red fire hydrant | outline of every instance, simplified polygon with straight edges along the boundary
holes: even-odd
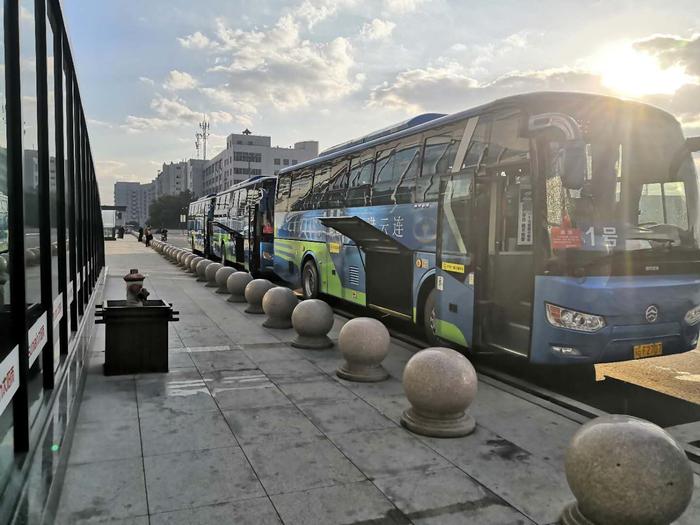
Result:
[[[145,276],[139,273],[138,269],[131,269],[129,273],[123,278],[126,283],[126,299],[127,305],[136,306],[142,306],[149,293],[143,286]]]

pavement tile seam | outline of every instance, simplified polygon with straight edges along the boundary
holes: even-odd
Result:
[[[205,384],[215,402],[217,409],[228,426],[232,434],[235,441],[239,447],[244,458],[248,465],[251,469],[257,481],[264,492],[265,496],[273,507],[278,518],[282,523],[282,519],[271,500],[267,490],[261,482],[260,477],[253,466],[247,453],[241,446],[241,444],[235,434],[228,420],[226,420],[223,410],[214,396],[212,389],[205,380]],[[236,348],[242,348],[232,341],[229,338],[231,347]],[[186,346],[183,341],[182,340],[183,346]],[[204,377],[201,373],[203,381]],[[191,297],[188,293],[187,295]]]
[[[462,472],[471,479],[472,479],[481,487],[488,492],[492,492],[488,487],[482,484],[473,478],[469,473],[465,471],[461,468],[456,463],[449,459],[429,445],[428,443],[423,443],[426,447],[433,451],[437,456],[441,457],[450,465],[454,466]],[[246,345],[241,345],[237,347],[244,350],[253,346],[254,345],[259,347],[263,347],[265,346],[269,347],[275,345],[273,346],[283,347],[288,346],[288,343],[284,341],[280,341],[279,343],[254,343]],[[352,393],[361,399],[369,406],[381,413],[384,413],[380,409],[374,406],[362,396],[362,394],[355,392]],[[324,370],[319,367],[317,367],[315,363],[307,359],[306,356],[301,356],[305,359],[310,362],[313,366],[317,368],[323,373],[329,376],[333,377],[333,373]],[[289,400],[289,396],[285,393],[277,382],[279,379],[274,377],[270,377],[270,379],[283,393]],[[338,449],[336,444],[331,441],[331,442],[335,448],[339,450],[340,453],[344,456],[357,468],[362,472],[362,470],[354,464],[352,460],[345,455],[342,450]],[[290,403],[298,409],[303,412],[302,407],[305,403],[298,403],[290,399]],[[323,432],[320,428],[316,427],[320,433],[324,436],[328,437],[325,432]],[[343,384],[343,387],[352,392],[353,391]],[[215,322],[214,324],[218,327],[220,327],[219,323]],[[235,311],[241,313],[237,310],[233,309],[230,311]],[[250,460],[246,457],[246,458],[250,465]],[[258,477],[258,481],[260,480],[256,472],[256,477]],[[195,301],[199,305],[200,301]],[[223,412],[219,406],[219,411]],[[311,420],[311,424],[315,425]],[[411,436],[413,434],[407,433]],[[447,466],[443,468],[450,468]],[[381,491],[378,486],[377,489]],[[305,492],[302,490],[298,492]],[[273,335],[277,335],[274,332]],[[227,424],[230,426],[227,420]],[[358,483],[357,481],[352,483]],[[332,484],[327,486],[333,486]],[[235,434],[234,432],[234,437],[236,437]],[[376,487],[374,483],[372,484]],[[197,283],[198,285],[201,283]],[[195,288],[194,286],[191,288]],[[243,453],[245,454],[245,450]],[[255,469],[252,470],[255,471]],[[274,506],[274,500],[273,503]],[[183,344],[184,346],[184,341]],[[218,407],[218,402],[217,405]],[[251,467],[252,469],[252,464]]]

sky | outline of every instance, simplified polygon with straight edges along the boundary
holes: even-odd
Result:
[[[472,0],[122,0],[115,2],[87,0],[62,0],[83,99],[103,204],[112,203],[115,180],[151,181],[162,163],[196,157],[195,134],[205,113],[211,125],[208,159],[223,149],[226,135],[248,128],[255,133],[272,136],[273,145],[288,146],[303,140],[319,140],[322,149],[427,111],[452,113],[511,94],[540,90],[569,90],[602,93],[651,103],[670,111],[680,120],[687,135],[700,135],[700,3],[696,0],[651,1],[523,0],[476,1]]]

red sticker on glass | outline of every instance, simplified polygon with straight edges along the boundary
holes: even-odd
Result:
[[[581,248],[582,244],[582,237],[581,230],[577,228],[573,228],[551,227],[550,232],[550,236],[551,246],[553,250],[560,250],[570,248]]]

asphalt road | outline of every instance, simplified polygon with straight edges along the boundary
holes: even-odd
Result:
[[[646,388],[654,390],[695,403],[700,404],[700,350],[696,349],[685,354],[645,359],[597,366],[597,374],[599,378],[610,377]],[[177,231],[170,231],[169,236],[169,242],[178,247],[189,247],[184,233]]]

